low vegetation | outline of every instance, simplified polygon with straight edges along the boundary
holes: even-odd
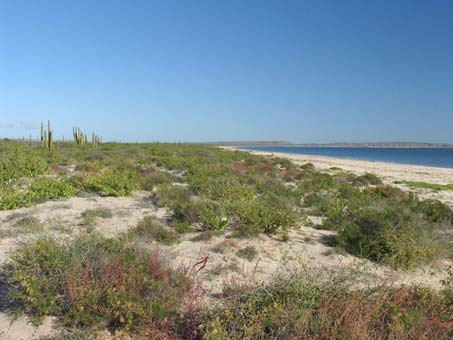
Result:
[[[256,287],[238,286],[226,287],[225,292],[224,306],[215,312],[213,317],[202,325],[203,339],[212,340],[229,339],[234,340],[245,339],[249,340],[284,339],[447,339],[453,335],[453,308],[451,304],[451,295],[446,290],[440,293],[421,288],[382,286],[350,291],[350,286],[355,283],[350,279],[340,276],[332,277],[328,280],[309,273],[293,275],[289,278],[277,278],[271,285],[260,285]]]
[[[159,242],[163,244],[171,244],[177,242],[179,238],[178,234],[174,231],[165,226],[165,225],[155,218],[150,216],[146,216],[139,222],[137,226],[129,231],[128,235],[129,239],[134,239],[151,242],[154,241]]]
[[[38,239],[17,250],[2,270],[8,286],[11,305],[39,320],[48,315],[57,316],[63,325],[76,328],[67,335],[83,338],[88,332],[79,332],[80,328],[122,330],[140,339],[364,339],[447,339],[453,336],[451,278],[444,282],[444,289],[436,291],[418,287],[395,287],[387,284],[371,288],[358,287],[353,279],[335,275],[331,277],[306,272],[278,278],[273,283],[254,286],[227,285],[216,303],[205,307],[206,296],[199,296],[193,268],[172,268],[158,250],[157,245],[171,245],[183,239],[210,244],[226,231],[229,238],[209,248],[215,253],[240,257],[211,271],[214,275],[237,270],[238,264],[259,259],[255,246],[232,246],[264,234],[281,241],[289,241],[290,229],[318,218],[316,227],[334,231],[327,241],[334,249],[398,269],[412,269],[446,258],[453,259],[453,210],[437,200],[421,200],[415,194],[384,184],[373,174],[356,175],[339,169],[320,171],[311,164],[299,166],[285,159],[264,157],[200,145],[96,143],[96,147],[84,143],[54,142],[50,148],[43,148],[40,143],[26,143],[3,141],[0,145],[0,210],[9,210],[73,196],[128,196],[139,190],[146,191],[147,201],[169,212],[169,217],[162,221],[148,215],[118,238],[106,238],[91,230],[70,240]],[[44,222],[29,215],[9,222],[17,232],[40,231]],[[104,209],[88,209],[80,214],[81,223],[91,227],[99,219],[112,218],[112,212]],[[315,242],[306,235],[305,242]]]
[[[415,189],[429,189],[438,191],[447,190],[453,190],[453,183],[451,184],[439,184],[423,182],[409,181],[396,181],[395,184],[402,184]]]
[[[250,261],[254,260],[258,254],[258,252],[254,246],[247,246],[243,248],[239,250],[238,249],[237,256],[238,256],[247,260]]]
[[[12,288],[12,302],[34,317],[36,321],[47,315],[59,316],[64,325],[80,325],[84,326],[103,323],[113,328],[135,329],[147,322],[164,324],[169,317],[177,320],[185,293],[189,294],[192,284],[185,272],[171,269],[161,258],[157,250],[145,250],[120,240],[108,239],[92,233],[77,239],[69,246],[65,246],[53,240],[45,239],[36,241],[12,255],[6,270],[8,274],[8,281]]]
[[[445,281],[443,289],[437,292],[421,287],[394,286],[385,284],[371,288],[349,289],[357,284],[353,276],[305,270],[278,277],[271,284],[247,285],[230,284],[225,286],[220,303],[206,308],[197,290],[189,270],[174,270],[161,258],[157,249],[147,250],[124,240],[107,239],[95,234],[76,239],[67,247],[53,240],[40,240],[15,252],[5,270],[12,303],[33,316],[37,322],[46,315],[58,316],[65,326],[97,328],[102,324],[114,330],[124,330],[138,339],[198,339],[213,340],[242,339],[310,339],[318,337],[326,339],[449,339],[453,334],[453,313],[451,279]],[[78,338],[89,339],[86,332],[82,333],[73,328]],[[248,248],[244,253],[249,255],[254,252]],[[220,270],[229,270],[229,264]]]
[[[98,218],[104,218],[102,219],[110,218],[114,215],[112,213],[109,209],[103,208],[99,208],[97,209],[89,209],[85,210],[81,213],[81,217],[83,222],[83,224],[88,226],[93,225]]]

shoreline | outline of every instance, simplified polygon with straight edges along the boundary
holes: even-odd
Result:
[[[311,163],[316,167],[322,170],[328,170],[335,167],[360,175],[367,173],[372,173],[380,177],[384,183],[393,185],[416,193],[423,198],[428,198],[437,199],[453,207],[453,190],[436,191],[429,189],[411,189],[404,185],[393,183],[396,181],[405,181],[422,182],[445,185],[453,183],[453,168],[446,168],[394,163],[389,162],[358,160],[325,156],[276,152],[250,150],[229,146],[220,146],[220,148],[233,151],[248,152],[255,155],[279,157],[289,159],[297,164]]]
[[[272,154],[295,155],[322,157],[335,159],[339,159],[355,161],[362,161],[374,163],[381,163],[403,165],[420,167],[431,168],[438,168],[442,169],[453,170],[453,166],[443,166],[429,165],[410,163],[405,163],[395,162],[388,160],[383,160],[363,159],[345,156],[336,156],[317,154],[304,153],[284,151],[260,150],[248,148],[250,147],[254,148],[254,146],[221,146],[219,147],[234,149],[240,151],[251,151],[264,152]],[[345,149],[382,149],[382,147],[366,146],[368,147],[357,147],[353,146],[349,147],[337,146],[328,147],[320,146],[311,146],[306,148],[315,149],[326,149],[324,148],[334,149],[338,148]],[[387,149],[406,149],[415,150],[413,149],[421,150],[430,149],[425,147],[384,147]],[[285,148],[289,149],[293,148],[296,149],[300,146],[285,146]],[[436,148],[430,148],[433,149],[453,149],[449,147],[447,148],[442,148],[438,147]]]

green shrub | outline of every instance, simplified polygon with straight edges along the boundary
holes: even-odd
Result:
[[[216,230],[223,230],[229,223],[225,207],[221,204],[213,201],[205,200],[198,200],[194,206],[196,214],[198,215],[199,221],[205,229]]]
[[[188,223],[187,222],[183,222],[175,221],[173,224],[174,229],[179,233],[181,234],[188,233],[192,231],[192,229]]]
[[[27,246],[16,252],[11,256],[11,260],[9,264],[9,283],[13,285],[15,289],[12,297],[21,304],[25,312],[39,319],[46,315],[57,315],[60,311],[58,305],[62,303],[59,292],[64,290],[65,281],[64,274],[64,267],[67,260],[67,255],[65,247],[52,240],[39,240],[31,245]]]
[[[314,172],[311,170],[305,170],[305,177],[300,184],[300,189],[304,192],[323,190],[328,190],[333,188],[336,184],[333,176],[324,173]]]
[[[450,300],[446,296],[427,289],[415,287],[383,287],[355,290],[349,289],[356,281],[335,276],[329,280],[318,275],[292,275],[288,278],[278,278],[270,284],[253,287],[230,286],[225,289],[222,304],[211,313],[211,318],[201,326],[204,340],[256,340],[279,339],[283,340],[302,339],[449,339],[453,334],[452,321],[453,311]]]
[[[438,246],[429,234],[422,226],[418,226],[416,219],[406,216],[399,216],[397,212],[391,210],[387,210],[382,212],[370,210],[365,210],[357,213],[354,217],[354,222],[346,222],[335,239],[338,245],[350,253],[360,257],[384,261],[394,267],[405,268],[409,268],[432,261],[439,255],[439,251]]]
[[[259,197],[253,200],[236,202],[232,208],[238,219],[238,224],[244,227],[249,227],[261,230],[263,232],[269,234],[273,234],[282,228],[283,230],[295,226],[295,218],[293,210],[280,201],[269,196],[270,197]]]
[[[83,185],[86,190],[97,193],[103,196],[115,196],[117,197],[130,195],[132,191],[138,188],[137,184],[135,182],[133,173],[128,172],[117,169],[108,169],[99,175],[91,175],[85,178]]]
[[[40,201],[50,199],[55,199],[65,197],[69,197],[74,196],[77,192],[76,188],[69,181],[65,179],[55,179],[43,177],[33,182],[32,183],[29,189],[30,193],[34,200]]]
[[[125,245],[121,240],[108,239],[91,234],[77,239],[70,246],[63,246],[52,240],[40,240],[14,253],[7,269],[8,281],[12,286],[14,299],[29,313],[38,319],[47,315],[59,316],[65,324],[88,325],[104,322],[112,327],[136,328],[145,320],[160,322],[170,317],[176,318],[180,313],[181,300],[191,286],[190,281],[180,272],[171,270],[160,258],[156,251],[151,252]]]
[[[198,199],[190,199],[187,201],[178,201],[174,203],[174,217],[177,222],[184,222],[190,225],[190,224],[199,223],[203,228],[213,230],[223,230],[229,223],[229,221],[225,207],[221,204],[204,198]]]
[[[424,215],[428,221],[435,223],[442,223],[440,222],[448,223],[453,226],[453,211],[445,204],[437,200],[427,199],[429,200],[417,201],[415,209],[420,210]]]
[[[9,186],[4,187],[0,186],[0,210],[9,210],[32,205],[32,198],[29,192],[16,190],[16,189]]]
[[[0,159],[0,184],[5,184],[8,182],[25,177],[35,177],[43,174],[49,167],[49,163],[52,163],[51,159],[45,157],[35,150],[23,146],[15,145],[15,147],[4,155],[5,159]]]
[[[172,185],[172,184],[165,183],[157,186],[155,196],[154,198],[158,206],[167,206],[174,209],[178,205],[184,206],[191,198],[191,194],[188,188],[179,186]]]

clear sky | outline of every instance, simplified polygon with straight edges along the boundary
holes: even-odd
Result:
[[[71,127],[76,123],[89,133],[94,130],[105,138],[127,141],[153,141],[288,140],[294,142],[379,141],[408,141],[453,142],[453,0],[376,0],[222,1],[121,0],[95,1],[0,0],[0,137],[37,136],[39,121],[51,119],[56,137],[71,135]]]

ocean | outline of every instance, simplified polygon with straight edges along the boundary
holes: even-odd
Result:
[[[396,163],[438,167],[449,168],[453,168],[453,148],[403,148],[363,147],[264,147],[243,146],[238,149],[240,149],[297,154],[317,155],[351,159],[374,161],[379,161]]]

